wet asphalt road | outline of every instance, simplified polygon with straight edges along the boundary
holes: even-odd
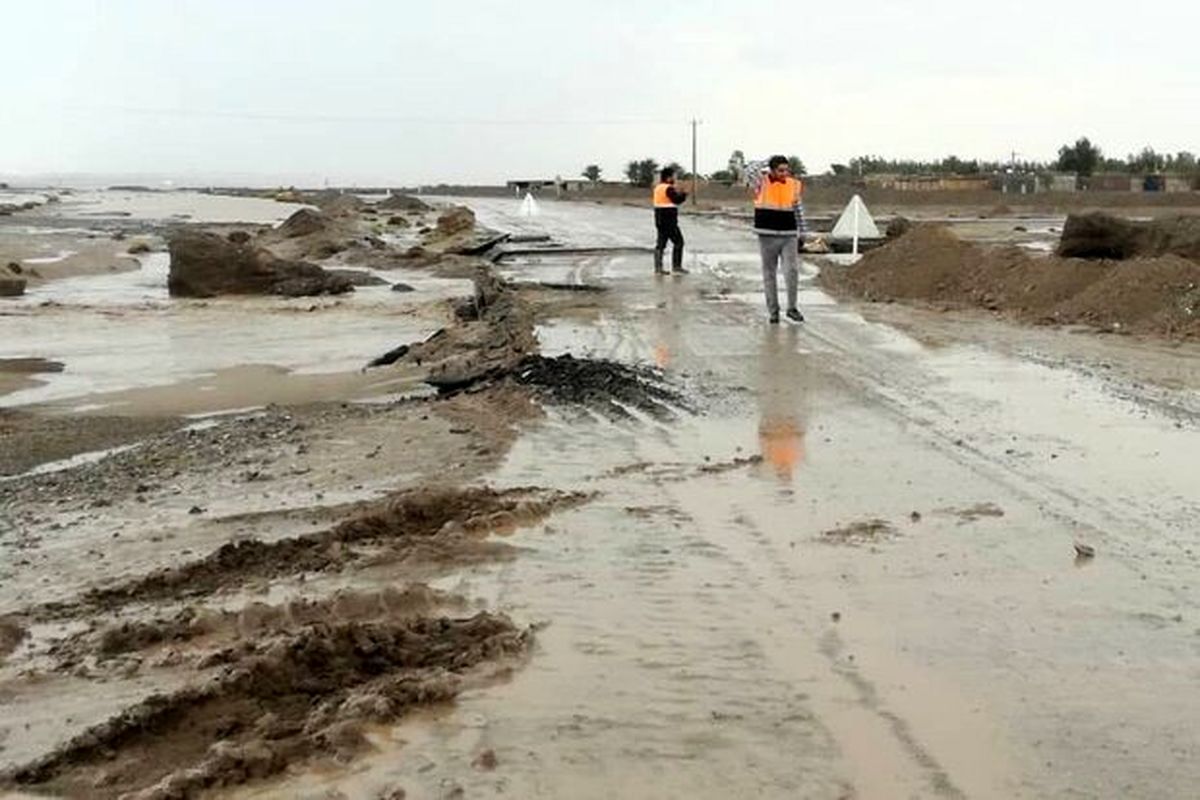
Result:
[[[599,284],[609,291],[584,298],[578,311],[547,319],[538,331],[544,350],[659,365],[694,396],[700,413],[619,421],[562,409],[526,429],[490,482],[595,491],[597,500],[510,539],[525,551],[516,560],[473,568],[438,585],[540,626],[532,659],[506,682],[468,692],[453,706],[372,734],[379,751],[345,771],[306,771],[281,784],[232,790],[228,797],[379,797],[382,786],[404,786],[410,797],[630,798],[1189,797],[1199,783],[1200,590],[1196,582],[1200,491],[1197,350],[1132,352],[1183,378],[1176,388],[1149,387],[1057,357],[1045,331],[1037,331],[1037,356],[990,347],[971,323],[942,322],[939,347],[928,347],[804,285],[805,326],[765,325],[754,238],[739,222],[685,219],[691,276],[654,278],[648,254],[528,257],[502,267],[514,279]],[[472,201],[483,225],[582,246],[645,247],[653,234],[646,209],[545,202],[536,217],[521,217],[515,200]],[[1130,359],[1130,348],[1096,343],[1092,361]],[[472,769],[477,754],[491,749],[496,770]],[[1076,559],[1076,542],[1095,548],[1093,559]],[[341,353],[351,339],[334,339],[329,352]]]
[[[692,276],[655,279],[647,255],[528,259],[505,266],[514,278],[601,284],[610,289],[601,313],[547,323],[540,332],[545,349],[656,364],[706,398],[704,413],[670,422],[617,422],[559,414],[522,438],[496,480],[599,491],[601,499],[517,540],[530,551],[513,563],[473,573],[449,587],[486,598],[520,619],[548,621],[532,661],[510,683],[465,696],[455,712],[403,726],[406,760],[385,748],[368,774],[387,776],[435,795],[441,786],[460,786],[469,797],[1185,797],[1198,785],[1200,610],[1197,565],[1200,476],[1195,391],[1182,388],[1166,403],[1142,403],[1136,386],[1121,386],[1044,358],[1024,360],[967,344],[928,348],[805,287],[806,326],[765,325],[752,235],[736,223],[684,219]],[[649,216],[639,209],[544,203],[537,217],[521,217],[514,201],[474,201],[482,224],[522,233],[548,233],[571,244],[627,246],[649,242]],[[503,767],[494,776],[462,770],[471,753],[494,747]],[[710,469],[753,454],[764,458],[758,466]],[[1196,353],[1185,349],[1174,356],[1186,372],[1196,365]],[[1094,547],[1095,559],[1076,559],[1076,541]]]

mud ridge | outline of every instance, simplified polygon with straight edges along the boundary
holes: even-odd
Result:
[[[451,700],[462,689],[464,677],[482,665],[523,653],[530,637],[505,617],[482,613],[468,619],[426,618],[391,624],[316,624],[296,634],[265,641],[205,685],[153,696],[78,736],[51,753],[10,773],[3,782],[75,798],[136,798],[140,800],[183,800],[217,787],[237,785],[282,772],[292,764],[323,755],[348,760],[367,746],[359,724],[392,722],[415,706]]]
[[[1090,260],[1049,256],[1039,258],[1017,247],[988,248],[961,240],[942,225],[922,224],[888,244],[865,255],[857,264],[847,268],[830,267],[821,271],[820,282],[835,292],[874,302],[902,301],[933,304],[943,308],[972,307],[994,311],[1026,323],[1086,325],[1108,331],[1137,333],[1172,339],[1200,339],[1200,264],[1166,251],[1122,261]]]
[[[214,609],[196,605],[185,606],[172,616],[114,622],[76,633],[54,643],[48,651],[60,671],[71,670],[88,660],[103,665],[133,653],[144,653],[158,657],[150,666],[175,666],[190,657],[198,668],[227,661],[229,649],[249,640],[286,633],[308,625],[324,622],[400,621],[447,610],[463,612],[468,604],[463,597],[439,591],[422,584],[414,584],[403,588],[389,587],[376,591],[341,590],[321,599],[297,598],[278,606],[255,601],[236,611]],[[139,658],[131,663],[136,667],[142,666]],[[123,662],[124,671],[128,672],[129,662]]]
[[[897,535],[897,529],[888,521],[876,518],[857,521],[840,526],[826,531],[821,534],[821,541],[832,544],[844,544],[853,545],[880,541]]]
[[[9,617],[0,617],[0,665],[2,665],[7,657],[18,648],[28,635],[27,630],[16,620]]]
[[[489,267],[480,267],[475,276],[475,295],[457,307],[458,324],[440,330],[423,342],[399,347],[369,362],[368,367],[404,361],[429,368],[425,381],[446,396],[508,383],[531,388],[543,401],[584,406],[612,417],[630,417],[632,408],[661,419],[673,418],[676,409],[692,411],[681,392],[669,386],[661,371],[604,360],[577,358],[569,354],[553,357],[541,355],[535,333],[535,317],[530,305],[515,285],[501,279]]]
[[[46,604],[30,612],[35,619],[57,619],[88,609],[115,609],[131,603],[189,599],[242,585],[252,579],[269,579],[298,574],[333,571],[363,560],[367,548],[376,548],[372,562],[403,560],[408,562],[460,564],[500,557],[509,549],[504,544],[482,541],[477,534],[532,524],[561,507],[584,501],[585,495],[524,489],[499,491],[488,488],[421,488],[405,491],[379,507],[323,531],[272,542],[253,540],[228,543],[203,559],[164,569],[113,587],[93,589],[76,601]]]

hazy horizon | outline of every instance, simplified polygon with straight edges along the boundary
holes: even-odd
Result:
[[[577,7],[543,0],[414,5],[350,0],[337,5],[300,0],[255,3],[45,0],[5,9],[11,37],[0,55],[0,104],[9,120],[0,140],[0,180],[69,175],[171,178],[184,183],[416,185],[442,183],[493,184],[515,177],[576,177],[586,164],[598,163],[607,179],[619,179],[626,161],[646,157],[690,163],[690,118],[700,118],[700,171],[719,170],[735,147],[753,157],[779,152],[799,155],[815,173],[861,154],[933,160],[952,154],[965,158],[1050,160],[1061,145],[1084,135],[1117,158],[1150,145],[1163,152],[1200,151],[1199,53],[1170,34],[1195,30],[1200,6],[1156,0],[1140,4],[1136,20],[1112,2],[1009,3],[990,9],[937,0],[902,7],[877,0],[807,10],[779,0],[745,3],[663,0],[650,6],[625,0]]]

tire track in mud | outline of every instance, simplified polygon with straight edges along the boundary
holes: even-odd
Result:
[[[219,676],[203,685],[151,697],[106,722],[80,734],[56,750],[4,777],[7,784],[83,798],[136,798],[140,800],[184,800],[211,789],[263,779],[313,757],[330,756],[346,760],[367,748],[360,724],[392,722],[415,706],[452,700],[479,665],[519,655],[527,648],[529,636],[505,617],[482,613],[468,619],[428,619],[386,623],[321,623],[247,647]]]
[[[558,443],[555,459],[548,465],[543,457],[509,478],[523,483],[545,469],[598,488],[605,499],[572,514],[573,544],[561,553],[516,561],[504,568],[509,602],[530,603],[553,620],[554,639],[567,651],[549,657],[579,664],[577,683],[596,686],[583,694],[567,686],[545,690],[563,694],[562,703],[535,709],[539,720],[570,712],[571,725],[568,733],[546,730],[555,759],[579,765],[572,773],[589,785],[585,764],[619,759],[624,766],[609,792],[637,794],[639,776],[672,775],[662,791],[672,796],[711,796],[715,793],[845,797],[849,788],[817,766],[837,754],[824,728],[814,720],[796,683],[767,660],[761,642],[761,598],[752,574],[711,526],[711,516],[677,500],[690,484],[707,486],[740,479],[731,470],[751,469],[754,459],[733,465],[671,461],[667,469],[639,469],[650,455],[667,455],[672,442],[646,439],[644,425],[607,425],[602,431],[565,425],[561,432],[543,428],[537,435]],[[522,588],[534,583],[546,587],[534,600]],[[585,456],[602,446],[603,465]],[[797,757],[781,759],[764,755],[787,750]],[[545,452],[535,441],[527,445],[535,455]],[[527,796],[558,797],[552,789]],[[603,796],[581,790],[580,796]]]
[[[677,558],[660,538],[639,538],[625,545],[637,593],[644,599],[643,623],[634,627],[657,635],[634,645],[638,650],[655,654],[643,666],[674,673],[677,681],[642,699],[651,705],[677,708],[681,715],[696,703],[697,690],[715,699],[736,694],[734,674],[762,684],[773,684],[780,697],[795,689],[781,674],[803,681],[789,660],[795,651],[764,632],[726,630],[716,614],[706,620],[706,634],[697,640],[681,634],[696,623],[686,615],[691,603],[681,602],[681,595],[692,595],[697,607],[729,609],[732,619],[762,605],[764,593],[775,610],[760,623],[774,626],[786,618],[804,631],[802,638],[814,642],[806,659],[810,667],[818,663],[835,675],[849,695],[825,687],[811,704],[821,711],[815,721],[828,741],[846,744],[845,736],[860,738],[856,727],[866,726],[878,748],[872,762],[885,765],[911,789],[946,798],[964,797],[943,767],[915,737],[904,720],[883,706],[873,685],[853,665],[839,660],[840,651],[828,649],[821,631],[804,622],[814,604],[786,588],[804,586],[775,543],[738,504],[731,505],[732,527],[745,533],[753,558],[744,558],[700,529],[689,509],[685,485],[677,492],[667,486],[727,470],[702,468],[689,476],[684,463],[636,462],[610,471],[601,477],[614,480],[638,474],[668,492],[659,505],[646,507],[657,511],[657,519],[666,518],[695,549],[717,552],[712,566],[729,575],[725,581],[697,580],[690,574],[696,567],[692,560]],[[610,325],[601,340],[614,353],[622,349],[650,349],[638,325]],[[741,326],[744,316],[741,308],[718,306],[705,308],[705,316],[718,316],[717,327]],[[863,711],[850,723],[836,707],[851,699]],[[734,469],[762,464],[762,457],[750,457],[724,466]],[[717,643],[712,654],[703,655],[709,642]],[[696,359],[697,353],[691,348],[683,360]],[[711,671],[697,665],[710,663]]]
[[[818,644],[809,654],[824,660],[824,667],[840,678],[851,691],[854,703],[867,713],[849,724],[843,719],[845,712],[837,708],[847,700],[826,686],[810,693],[811,702],[827,732],[843,749],[843,756],[852,756],[846,749],[850,737],[857,741],[865,737],[874,739],[876,747],[871,754],[871,771],[890,770],[894,780],[903,777],[914,792],[921,786],[933,796],[958,800],[965,797],[944,768],[916,737],[903,719],[884,706],[874,686],[853,663],[844,658],[840,638],[835,630],[819,631],[810,621],[817,600],[804,592],[805,580],[789,566],[784,553],[745,509],[733,504],[731,525],[745,533],[751,550],[761,552],[761,556],[735,561],[745,574],[744,583],[754,586],[781,615],[802,631],[804,640]],[[764,659],[778,659],[782,665],[795,658],[793,648],[767,637]]]
[[[912,425],[909,431],[925,440],[931,446],[989,482],[996,483],[1024,498],[1042,513],[1060,522],[1068,529],[1098,535],[1120,548],[1109,552],[1135,571],[1139,569],[1124,537],[1109,535],[1112,530],[1139,531],[1154,530],[1156,543],[1173,549],[1176,557],[1186,556],[1186,544],[1159,523],[1158,518],[1116,496],[1098,495],[1077,484],[1049,483],[1044,475],[1022,473],[1023,464],[1011,464],[972,445],[945,423],[962,415],[962,410],[947,408],[937,399],[915,385],[911,376],[897,369],[895,361],[870,348],[856,347],[837,334],[835,327],[805,329],[807,335],[838,355],[828,362],[833,372],[861,391],[869,392],[883,409],[899,420]],[[1164,584],[1163,588],[1179,601],[1188,599],[1179,588]]]
[[[461,619],[468,606],[463,598],[414,585],[371,592],[344,590],[322,597],[302,596],[278,607],[253,602],[235,611],[188,605],[171,615],[148,618],[134,614],[110,623],[99,621],[132,605],[160,607],[238,588],[251,581],[333,571],[385,562],[420,568],[433,564],[449,567],[507,555],[513,548],[485,540],[487,534],[512,531],[589,500],[592,495],[527,488],[506,489],[424,487],[406,491],[326,530],[266,543],[258,541],[231,543],[202,559],[87,593],[73,602],[42,605],[22,614],[26,621],[93,620],[90,628],[67,635],[25,656],[27,665],[50,659],[50,670],[100,682],[133,676],[145,668],[189,671],[204,681],[145,699],[81,733],[53,751],[0,776],[0,785],[28,787],[72,797],[165,800],[193,797],[210,789],[263,779],[313,758],[351,759],[366,747],[361,724],[394,722],[414,706],[447,701],[465,687],[502,675],[527,649],[531,635],[504,617],[483,612]]]
[[[458,565],[505,556],[510,549],[501,543],[486,541],[481,534],[535,523],[559,508],[584,502],[586,495],[528,489],[474,489],[420,488],[404,492],[372,509],[326,530],[270,542],[251,540],[228,543],[204,558],[109,587],[90,590],[74,601],[47,603],[22,614],[36,620],[62,619],[90,612],[111,611],[133,603],[155,603],[199,597],[245,585],[249,580],[342,570],[348,566],[394,562]]]

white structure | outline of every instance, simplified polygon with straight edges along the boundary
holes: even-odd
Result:
[[[852,240],[852,253],[858,255],[859,239],[878,239],[883,238],[872,216],[859,195],[855,194],[852,198],[839,218],[831,233],[831,239]]]

